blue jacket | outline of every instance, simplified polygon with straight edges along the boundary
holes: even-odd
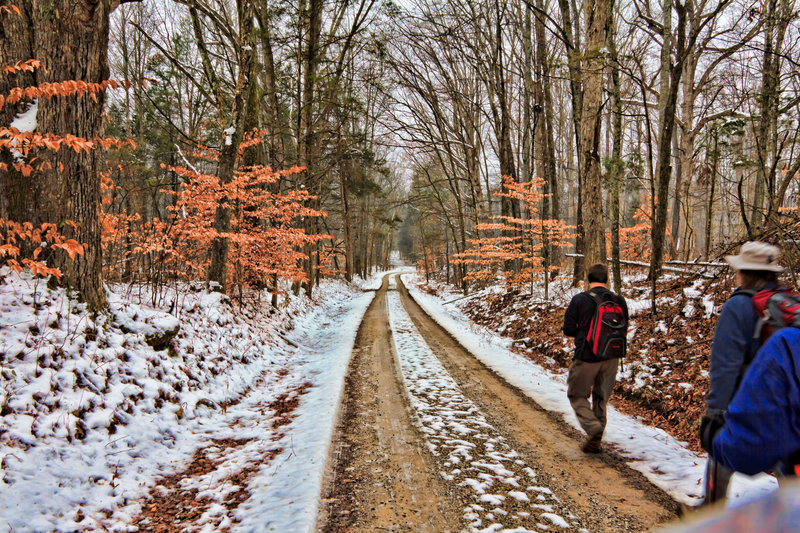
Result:
[[[743,367],[752,360],[759,346],[760,341],[754,337],[758,319],[751,296],[746,294],[735,294],[724,305],[716,326],[710,357],[710,379],[709,390],[706,400],[706,415],[723,414],[727,409],[743,374]],[[764,288],[774,288],[774,284],[769,284]]]
[[[729,469],[750,475],[770,470],[780,462],[786,462],[789,457],[800,449],[800,329],[786,327],[774,334],[761,349],[746,374],[725,416],[725,425],[713,440],[713,457]]]

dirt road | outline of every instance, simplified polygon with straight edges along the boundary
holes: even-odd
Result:
[[[366,313],[359,329],[347,378],[337,440],[333,447],[333,464],[329,473],[321,509],[320,530],[330,532],[357,531],[402,531],[440,532],[460,530],[459,513],[453,491],[437,473],[436,465],[412,424],[406,399],[403,393],[392,345],[387,313],[386,296],[389,281],[387,276]]]
[[[455,531],[486,530],[642,531],[674,518],[679,505],[610,452],[590,457],[579,451],[580,435],[488,369],[452,338],[416,304],[399,281],[386,279],[361,324],[347,380],[339,430],[333,449],[319,521],[319,531]]]

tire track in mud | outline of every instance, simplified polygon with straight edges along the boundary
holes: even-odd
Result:
[[[329,459],[317,524],[318,531],[328,532],[363,531],[419,532],[444,532],[461,530],[459,511],[462,507],[457,494],[440,475],[418,432],[412,426],[406,399],[401,387],[393,350],[386,305],[388,275],[366,313],[359,329],[345,384],[344,398]]]
[[[581,434],[555,415],[544,410],[531,399],[497,375],[459,344],[455,339],[424,312],[408,293],[398,276],[397,284],[403,305],[422,337],[463,392],[486,416],[489,422],[507,438],[509,444],[539,475],[539,483],[552,489],[580,519],[581,526],[593,531],[638,531],[647,530],[676,517],[680,506],[667,494],[653,485],[641,474],[628,467],[622,459],[612,453],[604,453],[598,456],[587,455],[580,451]]]

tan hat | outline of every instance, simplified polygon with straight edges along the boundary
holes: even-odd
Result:
[[[739,255],[729,255],[725,257],[726,261],[736,270],[747,270],[762,271],[781,272],[785,269],[777,263],[780,256],[780,250],[775,246],[759,241],[751,241],[745,243],[742,247]]]

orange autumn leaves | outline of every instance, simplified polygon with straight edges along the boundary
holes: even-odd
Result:
[[[161,277],[189,280],[205,279],[210,265],[210,253],[213,242],[219,237],[226,238],[230,245],[228,256],[228,287],[235,292],[246,287],[271,286],[275,277],[297,281],[305,280],[303,246],[331,236],[306,233],[299,223],[304,217],[327,216],[324,212],[308,208],[307,204],[313,197],[305,190],[286,190],[283,179],[302,170],[296,167],[278,172],[264,166],[240,166],[230,184],[221,184],[217,175],[201,171],[187,161],[185,166],[161,166],[177,175],[181,184],[178,191],[161,191],[174,197],[167,219],[142,220],[138,213],[131,213],[121,209],[117,202],[123,195],[108,175],[104,176],[103,243],[107,268],[106,276],[113,279],[128,278],[150,280]],[[219,152],[207,147],[199,147],[193,155],[199,167],[214,168]],[[218,206],[231,209],[231,230],[220,234],[213,226]],[[245,148],[256,146],[261,132],[253,131],[244,141]]]
[[[49,267],[43,262],[38,260],[41,253],[47,249],[58,249],[63,250],[74,260],[76,256],[84,253],[83,245],[72,239],[66,239],[54,224],[45,223],[37,227],[28,222],[20,223],[0,219],[0,261],[13,270],[20,272],[24,269],[28,269],[34,274],[44,276],[54,276],[59,279],[62,273],[57,269]],[[29,252],[24,254],[29,257],[23,257],[23,251]]]
[[[561,220],[543,219],[539,214],[539,207],[546,195],[542,191],[545,181],[539,177],[525,183],[517,183],[505,175],[502,190],[495,193],[496,196],[510,198],[518,202],[523,216],[518,218],[504,215],[492,216],[494,222],[477,224],[479,237],[470,241],[471,247],[463,253],[457,255],[456,262],[467,265],[470,271],[466,278],[482,282],[488,282],[500,275],[505,278],[507,285],[514,287],[532,283],[537,276],[547,268],[552,271],[558,269],[560,265],[552,264],[546,265],[544,250],[545,246],[561,248],[571,247],[574,236],[571,232],[573,228]]]
[[[541,279],[546,268],[550,274],[563,268],[554,258],[547,259],[546,248],[567,250],[574,245],[575,228],[564,221],[542,218],[539,210],[543,200],[547,197],[542,191],[545,184],[543,179],[537,178],[525,183],[517,183],[506,176],[503,180],[503,188],[495,196],[514,199],[519,203],[522,216],[518,218],[503,215],[493,216],[493,222],[477,224],[478,237],[470,241],[470,248],[463,253],[457,254],[455,262],[466,265],[469,270],[467,278],[484,284],[501,277],[509,287],[519,288]],[[633,226],[620,228],[621,255],[623,259],[644,261],[649,260],[650,212],[650,199],[645,194],[634,216],[635,222]],[[610,247],[610,234],[606,240]]]
[[[173,196],[165,217],[145,219],[122,199],[108,172],[102,176],[102,240],[105,278],[112,280],[122,279],[159,284],[175,279],[190,280],[205,279],[209,265],[211,243],[221,236],[229,241],[229,286],[232,290],[274,284],[277,277],[299,282],[306,277],[301,263],[308,258],[301,250],[308,245],[331,237],[326,235],[309,235],[303,230],[302,219],[327,215],[306,205],[313,197],[305,191],[287,190],[283,178],[300,170],[275,171],[263,166],[240,167],[231,183],[222,185],[214,174],[219,152],[199,144],[195,153],[197,164],[204,171],[179,166],[163,167],[176,175],[181,184],[177,191],[161,191]],[[136,147],[132,140],[109,138],[86,139],[70,134],[57,135],[49,132],[21,131],[15,127],[0,127],[0,151],[12,155],[0,164],[1,172],[17,171],[25,178],[36,179],[36,172],[55,170],[64,173],[61,163],[51,163],[41,157],[42,151],[57,152],[63,148],[86,153],[98,149]],[[61,272],[44,261],[43,251],[62,250],[73,259],[84,252],[84,246],[74,238],[66,239],[55,224],[34,225],[0,219],[0,263],[18,271],[26,269],[37,275],[61,277]],[[88,97],[94,100],[108,89],[129,88],[131,83],[109,80],[97,83],[70,80],[62,82],[12,88],[8,94],[0,94],[0,109],[11,105],[67,96]],[[38,60],[32,59],[3,67],[0,75],[13,76],[43,67]],[[213,227],[218,206],[231,208],[231,231],[219,234]],[[263,132],[251,132],[240,146],[239,157],[248,149],[259,144]],[[13,7],[0,6],[0,14],[19,12]],[[80,228],[67,220],[78,239]],[[331,253],[321,253],[323,261],[331,258]]]

